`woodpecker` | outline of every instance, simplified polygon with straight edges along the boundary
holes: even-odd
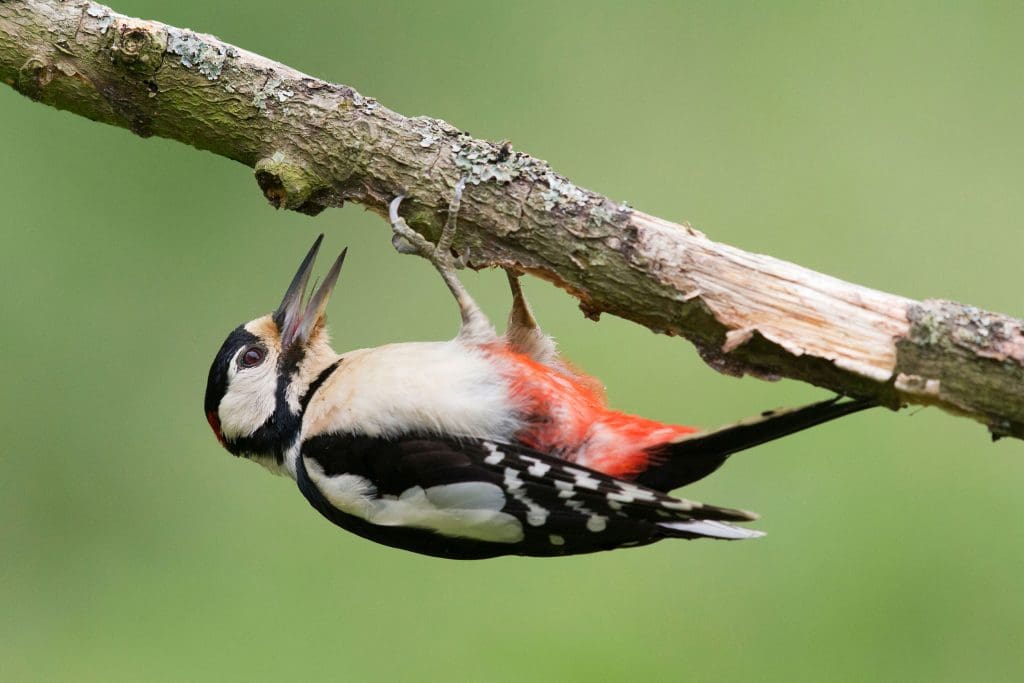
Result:
[[[464,182],[458,182],[439,241],[435,246],[413,231],[398,214],[401,195],[389,206],[395,247],[430,259],[455,298],[461,314],[460,331],[451,341],[399,343],[338,354],[330,346],[324,315],[347,252],[343,250],[308,300],[306,292],[323,234],[313,243],[276,311],[235,328],[222,345],[210,368],[204,406],[207,419],[220,444],[233,453],[293,479],[310,505],[337,526],[381,544],[441,558],[477,559],[508,555],[561,556],[650,544],[667,538],[749,539],[764,534],[735,524],[758,519],[754,513],[672,497],[667,492],[711,474],[733,453],[874,405],[868,401],[831,399],[796,409],[771,411],[713,432],[658,422],[608,408],[599,383],[562,360],[551,337],[540,331],[515,275],[509,272],[513,303],[506,333],[499,336],[455,274],[461,264],[451,249]]]

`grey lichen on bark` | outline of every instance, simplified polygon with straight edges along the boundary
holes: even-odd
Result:
[[[944,300],[928,300],[912,305],[908,311],[910,331],[897,341],[898,359],[895,385],[905,396],[913,396],[921,403],[932,403],[970,415],[985,414],[993,437],[1020,436],[1024,429],[1019,417],[1024,414],[1024,338],[1021,320]]]
[[[659,332],[689,338],[711,366],[728,374],[795,378],[845,394],[873,398],[892,408],[905,403],[931,404],[984,422],[995,435],[1024,437],[1024,336],[1021,321],[949,302],[920,302],[847,283],[793,264],[716,243],[697,230],[648,215],[573,184],[541,160],[512,149],[512,145],[475,139],[440,119],[402,116],[347,86],[325,82],[205,34],[124,16],[96,3],[28,0],[0,0],[0,79],[34,100],[148,136],[172,138],[252,166],[259,186],[272,205],[313,215],[353,201],[385,217],[390,199],[405,194],[402,212],[409,225],[431,238],[438,236],[455,183],[463,176],[468,180],[455,249],[470,252],[472,267],[500,266],[536,274],[573,294],[588,317],[610,312]]]

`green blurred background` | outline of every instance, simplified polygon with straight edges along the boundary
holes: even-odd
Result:
[[[1024,521],[1020,512],[1024,449],[1019,441],[990,444],[983,427],[930,410],[862,414],[738,457],[718,475],[687,490],[689,497],[759,510],[768,538],[748,543],[666,543],[636,550],[556,560],[441,561],[376,546],[334,528],[308,507],[293,485],[221,451],[203,419],[201,405],[208,364],[229,329],[272,308],[316,232],[327,232],[327,252],[350,246],[349,261],[330,311],[338,349],[451,336],[458,322],[449,296],[425,262],[392,253],[385,223],[355,206],[309,218],[268,208],[247,168],[177,143],[137,136],[47,108],[0,87],[0,183],[5,198],[0,246],[3,472],[0,482],[0,679],[19,680],[779,680],[1019,680],[1024,670]],[[916,5],[530,2],[229,2],[122,0],[114,9],[208,32],[328,80],[346,83],[407,115],[427,114],[546,159],[576,182],[665,218],[690,221],[716,239],[787,259],[862,284],[914,297],[948,297],[1020,316],[1024,142],[1024,12],[1017,3]],[[540,319],[576,363],[605,380],[614,405],[655,418],[711,426],[766,408],[823,397],[813,386],[721,377],[703,365],[689,345],[613,318],[588,323],[566,295],[539,281],[526,284]],[[489,312],[501,320],[509,302],[502,275],[486,272],[464,278]]]

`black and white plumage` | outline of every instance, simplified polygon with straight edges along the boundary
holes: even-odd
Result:
[[[388,438],[329,434],[305,440],[297,470],[298,486],[315,509],[337,525],[376,542],[439,557],[473,559],[513,554],[550,557],[649,544],[665,538],[753,538],[763,534],[721,522],[755,520],[753,513],[705,505],[673,497],[521,447],[486,440],[443,438],[429,435]]]
[[[219,441],[230,451],[294,479],[310,504],[334,524],[378,543],[438,557],[474,559],[506,555],[557,556],[644,545],[668,538],[747,539],[763,534],[734,525],[757,518],[753,513],[674,498],[665,492],[713,472],[731,453],[870,406],[866,401],[826,401],[792,411],[765,414],[732,427],[705,433],[611,411],[598,397],[591,380],[564,366],[551,341],[536,325],[515,279],[511,278],[514,305],[507,334],[499,337],[455,276],[450,244],[459,190],[437,249],[409,230],[391,207],[396,235],[432,260],[455,296],[463,317],[459,335],[451,341],[395,344],[337,354],[330,346],[324,322],[326,306],[345,256],[343,251],[309,301],[304,297],[322,236],[306,256],[277,311],[234,329],[223,344],[210,369],[205,400],[205,414]]]

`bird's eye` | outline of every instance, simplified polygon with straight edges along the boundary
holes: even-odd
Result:
[[[260,346],[251,346],[243,351],[238,361],[240,366],[244,368],[252,368],[262,363],[266,355],[266,350]]]

